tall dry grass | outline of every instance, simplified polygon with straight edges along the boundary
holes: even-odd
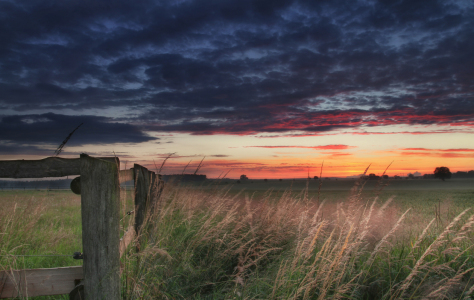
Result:
[[[195,187],[166,185],[154,211],[149,214],[141,239],[146,242],[140,253],[129,252],[124,274],[124,298],[131,299],[468,299],[474,290],[472,277],[474,265],[472,246],[474,217],[466,211],[457,216],[444,228],[435,228],[433,220],[423,228],[412,228],[404,222],[411,211],[399,212],[390,202],[380,203],[377,197],[363,199],[360,192],[364,184],[361,180],[345,201],[330,204],[307,198],[308,192],[295,193],[289,190],[276,199],[271,190],[258,200],[244,193],[231,197],[226,189],[215,189],[209,192]]]

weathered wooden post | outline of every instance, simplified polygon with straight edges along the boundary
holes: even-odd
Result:
[[[119,215],[120,197],[118,168],[115,163],[90,157],[82,153],[81,158],[81,199],[82,233],[84,260],[83,265],[85,298],[89,300],[104,299],[120,299],[120,280],[119,227]]]
[[[147,209],[149,208],[149,196],[150,178],[148,169],[144,167],[137,164],[134,164],[135,196],[135,225],[134,223],[136,233],[138,238],[137,247],[137,251],[141,251],[140,250],[141,243],[139,234],[146,216]]]

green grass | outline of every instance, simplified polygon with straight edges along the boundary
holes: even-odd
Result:
[[[208,184],[167,185],[160,199],[156,211],[150,213],[141,235],[142,251],[136,254],[131,246],[123,259],[122,291],[124,299],[470,299],[473,287],[473,211],[462,212],[473,206],[474,188],[470,188],[472,181],[437,181],[407,180],[393,181],[381,191],[376,182],[367,182],[361,192],[362,183],[353,191],[355,181],[324,181],[320,192],[318,183],[313,181],[306,187],[306,181],[259,181],[231,185],[223,182]],[[1,267],[28,268],[53,267],[76,265],[82,263],[69,258],[33,258],[12,256],[23,254],[70,254],[81,249],[80,198],[68,191],[1,191],[0,204],[4,208],[0,213],[0,249],[3,255],[0,259]],[[131,192],[127,191],[122,198],[122,214],[132,209]],[[122,228],[128,227],[128,216],[122,220]],[[38,299],[67,299],[64,297],[38,297]]]
[[[0,196],[0,204],[2,208],[0,215],[0,248],[1,254],[0,261],[1,265],[12,265],[18,268],[39,268],[80,265],[82,262],[66,257],[16,257],[8,255],[71,255],[76,251],[80,251],[82,247],[81,232],[80,197],[66,191],[1,191]]]

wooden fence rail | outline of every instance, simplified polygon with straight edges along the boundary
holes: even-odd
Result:
[[[83,279],[83,266],[76,266],[74,267],[48,268],[40,269],[31,269],[4,271],[0,272],[0,288],[1,294],[0,298],[32,297],[37,296],[69,294],[74,288],[77,281]]]
[[[22,160],[0,161],[0,178],[33,178],[56,177],[61,177],[73,175],[81,175],[81,158],[75,159],[70,159],[55,157],[49,157],[41,160]],[[118,158],[114,157],[100,157],[102,158],[95,158],[120,164]]]
[[[133,169],[120,171],[120,161],[117,157],[94,158],[82,153],[79,159],[68,159],[52,157],[41,160],[28,160],[0,161],[0,178],[30,178],[53,177],[72,175],[80,175],[79,193],[81,194],[81,207],[83,254],[83,266],[41,269],[9,270],[0,271],[0,298],[28,297],[37,296],[67,294],[72,291],[79,281],[83,279],[84,292],[86,300],[105,299],[120,299],[120,258],[125,252],[129,244],[136,239],[144,221],[147,212],[151,207],[151,196],[159,194],[163,186],[156,174],[139,165],[135,164]],[[135,186],[135,223],[129,227],[121,240],[119,234],[120,183],[134,180]],[[141,243],[137,243],[138,251]]]

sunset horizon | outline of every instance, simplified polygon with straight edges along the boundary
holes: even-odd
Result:
[[[126,1],[109,4],[105,2],[57,2],[45,3],[3,1],[0,5],[1,40],[0,55],[0,160],[37,159],[53,156],[59,145],[76,128],[59,157],[76,158],[83,152],[93,156],[118,156],[122,162],[121,168],[131,168],[135,162],[157,172],[166,158],[161,174],[193,173],[202,161],[199,172],[210,178],[238,178],[244,174],[253,179],[274,179],[326,177],[358,177],[370,166],[367,173],[405,177],[409,174],[433,174],[436,167],[446,166],[453,172],[474,170],[474,30],[474,5],[467,1],[384,2],[380,1],[329,2],[323,1],[262,1],[234,2],[180,1],[176,2],[146,1],[136,4]]]

